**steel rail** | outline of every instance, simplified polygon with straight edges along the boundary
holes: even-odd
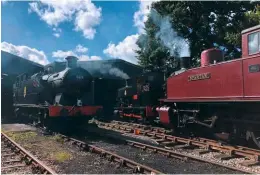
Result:
[[[222,152],[231,156],[242,156],[258,162],[260,161],[260,151],[255,149],[248,148],[240,146],[234,146],[224,145],[212,140],[200,138],[198,139],[192,139],[179,137],[171,135],[169,135],[159,132],[159,133],[155,131],[150,129],[150,130],[141,129],[140,127],[136,128],[133,126],[127,126],[118,124],[104,123],[100,122],[107,128],[115,129],[119,129],[121,133],[134,133],[134,130],[137,129],[139,130],[139,135],[147,136],[151,138],[155,141],[160,144],[162,144],[166,143],[172,145],[182,144],[186,144],[188,146],[194,146],[207,150],[214,150]]]
[[[57,174],[54,171],[43,163],[30,153],[18,144],[15,142],[9,137],[5,134],[1,132],[1,137],[2,141],[3,141],[9,145],[7,146],[13,147],[11,148],[15,149],[15,154],[18,154],[22,156],[24,161],[29,165],[31,164],[37,169],[42,173],[40,174]]]
[[[170,158],[175,158],[179,159],[183,161],[192,160],[208,163],[223,167],[231,170],[238,171],[244,173],[251,174],[255,174],[254,172],[236,167],[231,166],[221,163],[212,160],[204,159],[203,158],[183,153],[173,151],[173,150],[168,149],[161,147],[156,146],[148,144],[142,143],[138,141],[129,140],[129,139],[118,138],[125,142],[125,143],[129,145],[143,150],[147,150],[152,152],[155,153],[161,154]],[[119,136],[115,136],[105,133],[98,133],[102,135],[102,136],[106,135],[105,136],[113,138],[117,137]],[[123,130],[122,133],[125,133],[125,130]],[[122,127],[121,127],[119,128],[124,128]],[[204,152],[204,150],[201,151]],[[205,151],[207,152],[206,149]]]
[[[168,157],[172,157],[181,159],[186,161],[190,159],[202,162],[210,163],[216,165],[229,169],[242,172],[245,173],[252,174],[252,172],[246,170],[238,169],[235,167],[230,166],[219,163],[214,161],[202,159],[202,158],[197,157],[190,155],[183,154],[172,151],[171,150],[158,147],[149,145],[142,143],[134,141],[129,140],[125,140],[126,143],[131,146],[143,149],[144,150],[149,150],[155,153],[163,154],[164,155]]]
[[[121,166],[125,166],[133,169],[134,171],[134,173],[143,173],[148,174],[146,173],[157,174],[163,174],[163,173],[150,167],[140,164],[124,157],[118,155],[114,153],[103,149],[93,145],[88,144],[85,142],[60,134],[57,135],[61,136],[65,141],[71,141],[76,145],[83,151],[87,151],[98,154],[103,157],[108,157],[109,160],[114,161],[120,163]]]

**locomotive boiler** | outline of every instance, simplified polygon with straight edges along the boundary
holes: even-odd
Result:
[[[65,69],[61,71],[56,71],[54,66],[47,66],[44,72],[40,72],[30,76],[26,74],[18,76],[14,88],[14,101],[15,113],[17,117],[25,118],[25,116],[29,116],[29,120],[40,122],[49,127],[56,126],[54,127],[61,126],[66,127],[66,124],[73,125],[78,125],[86,123],[89,119],[89,116],[95,116],[101,114],[103,106],[95,105],[94,100],[90,94],[92,93],[94,85],[93,79],[90,73],[86,70],[77,66],[77,58],[72,56],[66,57],[67,65]]]

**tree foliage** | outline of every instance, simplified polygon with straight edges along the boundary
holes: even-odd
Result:
[[[252,3],[244,1],[205,1],[201,2],[185,1],[160,1],[152,4],[152,8],[156,10],[160,15],[169,17],[171,25],[178,35],[188,40],[190,44],[190,52],[193,59],[193,66],[196,66],[200,57],[201,52],[206,49],[214,47],[222,48],[225,52],[225,59],[227,60],[241,57],[241,31],[247,28],[260,24],[260,6],[254,2]],[[140,36],[137,43],[140,49],[137,53],[140,64],[151,70],[164,70],[165,68],[176,67],[176,58],[173,58],[169,52],[169,48],[162,45],[159,39],[155,37],[159,29],[153,22],[150,15],[145,25],[145,29],[146,33]]]
[[[138,59],[140,60],[140,64],[144,66],[146,70],[164,71],[166,63],[171,64],[172,60],[169,51],[166,47],[162,46],[160,42],[156,39],[155,35],[158,30],[158,29],[153,23],[150,17],[145,24],[145,28],[146,34],[140,35],[138,39],[137,44],[139,46],[140,50],[137,51],[138,55]]]

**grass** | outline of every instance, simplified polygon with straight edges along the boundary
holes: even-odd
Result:
[[[53,136],[50,138],[58,142],[63,144],[64,143],[64,139],[59,135],[58,134]]]
[[[72,154],[61,146],[59,143],[63,144],[64,141],[60,135],[57,135],[45,137],[39,135],[38,136],[36,132],[29,131],[23,132],[3,131],[2,129],[3,134],[4,133],[16,142],[17,142],[23,146],[24,148],[29,150],[33,152],[37,152],[37,154],[41,154],[44,157],[49,158],[55,161],[59,162],[63,162],[72,158]]]
[[[63,151],[55,153],[54,153],[52,157],[54,157],[52,158],[59,162],[63,162],[70,159],[72,157],[70,153]]]
[[[18,141],[25,141],[36,137],[37,135],[37,133],[30,131],[26,132],[5,132],[5,134],[11,138],[13,140],[17,142]]]

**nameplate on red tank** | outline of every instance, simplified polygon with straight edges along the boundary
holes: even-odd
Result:
[[[249,68],[249,72],[252,73],[260,72],[260,64],[255,64],[257,65],[250,65]]]
[[[199,74],[188,76],[188,81],[195,81],[199,80],[210,79],[211,77],[211,73],[202,73],[204,74]]]

